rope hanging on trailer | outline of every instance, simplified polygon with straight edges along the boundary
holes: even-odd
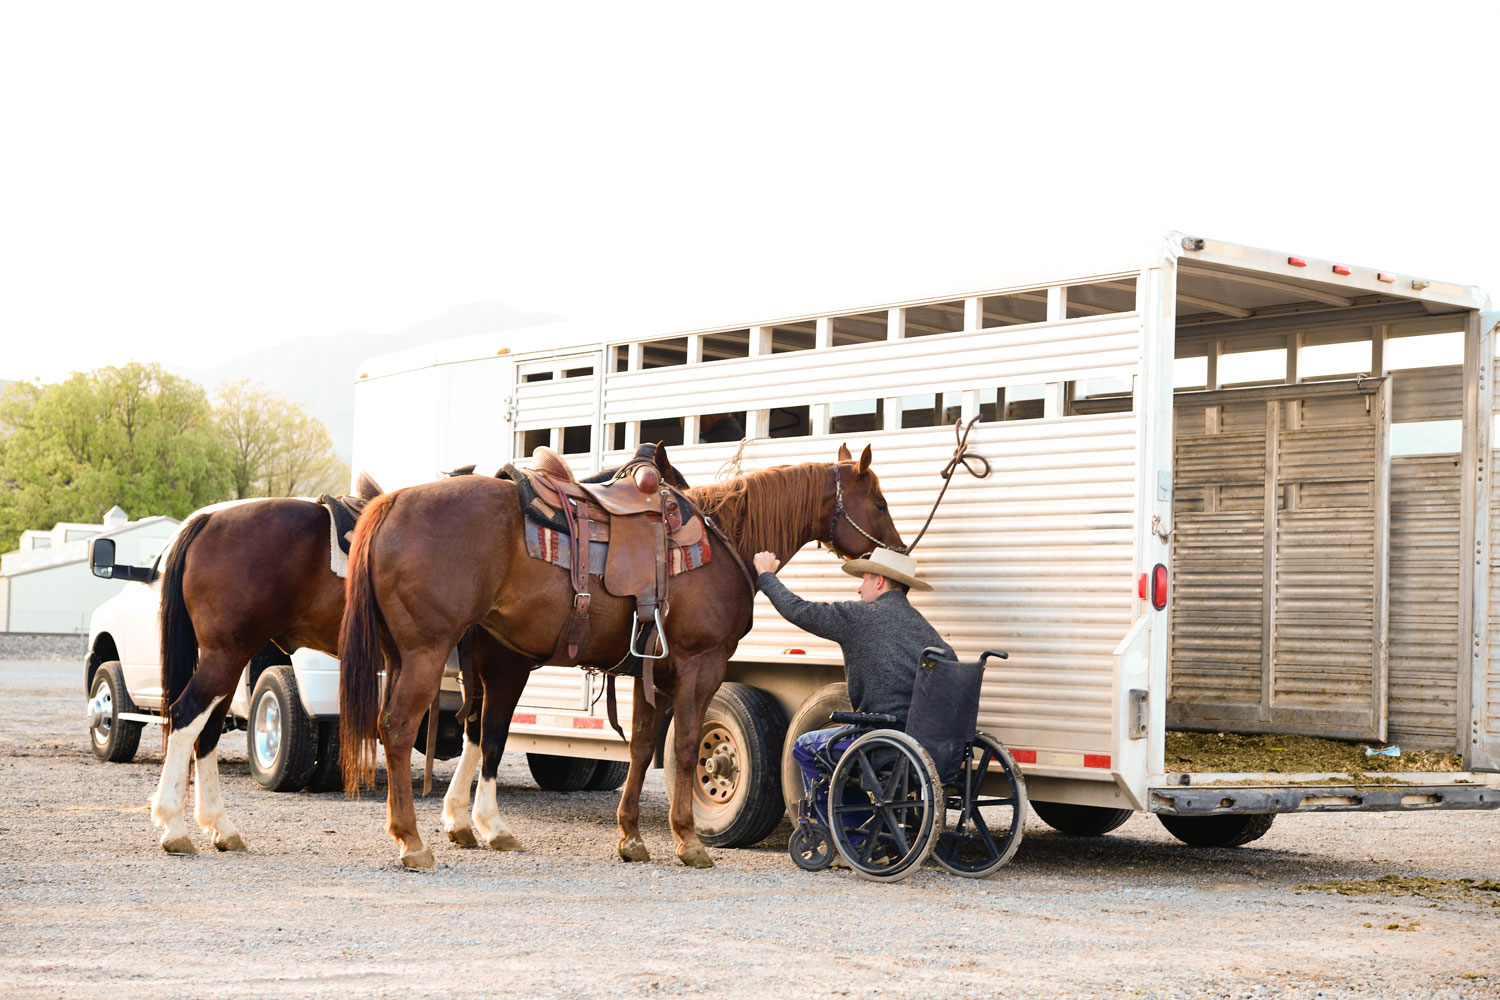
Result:
[[[903,550],[910,555],[926,533],[955,473],[960,466],[977,479],[987,478],[991,472],[991,466],[987,459],[967,450],[967,441],[970,433],[981,417],[975,416],[965,425],[962,419],[956,420],[954,426],[957,443],[953,456],[940,474],[944,483],[922,528],[912,542]]]

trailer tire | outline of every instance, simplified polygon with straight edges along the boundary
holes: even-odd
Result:
[[[1167,831],[1183,843],[1196,847],[1240,847],[1267,834],[1275,818],[1275,813],[1256,813],[1209,816],[1178,816],[1158,814],[1158,818]]]
[[[789,723],[781,756],[781,777],[782,791],[788,817],[793,823],[797,822],[797,808],[804,795],[804,783],[801,769],[792,755],[792,747],[795,740],[802,735],[829,726],[833,711],[852,711],[846,683],[838,682],[820,688],[801,704]]]
[[[90,746],[95,756],[102,761],[114,763],[128,763],[136,756],[144,724],[140,722],[121,720],[119,714],[136,710],[126,690],[119,660],[104,662],[97,670],[90,688]]]
[[[1133,811],[1128,809],[1033,801],[1031,805],[1037,817],[1053,829],[1067,836],[1082,837],[1095,837],[1107,834],[1121,826],[1133,815]]]
[[[780,792],[779,761],[785,734],[785,718],[779,702],[761,689],[735,681],[722,684],[704,713],[699,736],[700,749],[706,749],[693,772],[697,783],[692,792],[694,827],[702,842],[713,847],[744,847],[760,842],[778,826],[785,809]],[[666,742],[665,773],[669,796],[672,792],[675,776],[675,737],[670,731]]]
[[[540,788],[546,791],[569,793],[582,790],[587,787],[597,768],[598,762],[594,759],[534,753],[527,753],[528,768]]]
[[[586,785],[586,790],[597,791],[613,791],[619,789],[627,778],[629,769],[629,763],[624,761],[606,760],[598,760],[596,768]]]
[[[315,766],[318,740],[317,725],[307,714],[301,702],[294,670],[290,664],[277,664],[266,669],[256,682],[250,701],[247,735],[247,754],[250,772],[255,781],[267,790],[278,792],[297,792],[306,787]]]

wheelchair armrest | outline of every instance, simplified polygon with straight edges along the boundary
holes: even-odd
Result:
[[[835,724],[844,725],[874,726],[891,725],[899,724],[900,719],[892,714],[878,713],[833,712],[830,721]]]

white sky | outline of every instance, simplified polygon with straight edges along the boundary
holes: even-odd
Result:
[[[1142,246],[1168,228],[1483,286],[1500,302],[1494,48],[1500,4],[1425,4],[775,5],[529,5],[514,8],[364,4],[6,4],[0,25],[0,378],[44,378],[135,358],[199,367],[302,334],[399,330],[462,303],[486,299],[580,319],[629,316],[629,326],[741,320],[951,288],[961,278],[991,278],[1100,243]]]

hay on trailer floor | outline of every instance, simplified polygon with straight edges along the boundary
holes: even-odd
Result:
[[[1456,772],[1464,769],[1461,755],[1432,751],[1402,751],[1401,756],[1367,755],[1365,748],[1382,749],[1382,744],[1349,742],[1290,734],[1247,734],[1169,731],[1166,736],[1165,770],[1169,772],[1203,772],[1344,773]]]

